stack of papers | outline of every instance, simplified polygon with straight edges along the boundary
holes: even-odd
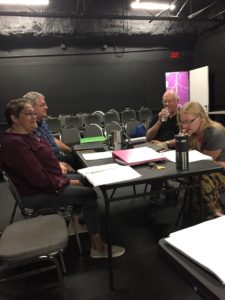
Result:
[[[188,157],[189,155],[189,162],[194,162],[202,160],[212,160],[212,157],[204,154],[196,150],[189,150]],[[176,154],[175,150],[169,150],[171,151],[166,151],[163,153],[164,155],[168,160],[172,162],[176,162]]]
[[[224,232],[225,224],[225,216],[214,219],[170,234],[170,237],[166,238],[166,242],[186,256],[207,270],[212,273],[220,280],[222,284],[225,284],[225,258],[224,260],[225,252]]]
[[[111,163],[113,164],[108,164],[90,167],[85,168],[77,170],[79,174],[81,174],[86,177],[91,184],[96,187],[98,186],[115,183],[118,182],[125,181],[137,178],[142,176],[136,171],[128,166],[122,166],[115,163]]]

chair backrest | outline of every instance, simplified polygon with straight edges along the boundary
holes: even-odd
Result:
[[[120,117],[119,113],[115,110],[112,109],[105,113],[104,118],[104,122],[105,124],[110,123],[113,121],[114,121],[120,124]]]
[[[55,133],[59,133],[61,130],[61,123],[59,119],[55,117],[47,117],[46,120],[46,122],[51,132]]]
[[[152,120],[153,115],[152,111],[149,108],[145,107],[141,107],[138,111],[138,120],[143,123],[144,123],[149,119],[147,118],[151,118]]]
[[[125,131],[128,137],[131,138],[141,137],[146,135],[146,131],[144,126],[140,121],[136,120],[130,120],[126,123],[125,127]]]
[[[96,111],[91,114],[94,115],[98,116],[99,120],[100,118],[101,124],[101,126],[104,122],[104,112],[102,111]]]
[[[61,125],[61,128],[65,126],[65,122],[68,117],[68,115],[66,114],[60,114],[58,117],[60,121]]]
[[[115,121],[111,121],[113,122],[107,123],[105,125],[105,134],[106,136],[111,135],[112,130],[115,130],[122,131],[122,126],[121,128],[120,124]]]
[[[88,114],[85,119],[86,126],[90,124],[97,124],[101,126],[102,125],[101,120],[99,116],[100,115]]]
[[[99,136],[103,136],[103,131],[101,127],[102,126],[100,126],[97,124],[88,124],[84,129],[84,137],[90,137]]]
[[[82,116],[76,115],[72,115],[74,116],[68,116],[65,121],[65,126],[71,126],[77,128],[77,129],[82,130],[83,128],[83,121],[81,117]]]
[[[7,184],[9,192],[11,193],[15,202],[15,207],[14,207],[15,211],[18,205],[22,215],[25,216],[32,216],[36,215],[34,211],[35,210],[27,209],[25,206],[17,190],[17,189],[9,177],[6,172],[1,169],[0,170],[0,171],[2,175],[4,180]],[[13,222],[14,217],[16,210],[15,212],[14,210],[12,217],[11,215],[11,219],[10,223]]]
[[[126,123],[130,120],[136,120],[137,118],[136,113],[134,109],[127,108],[121,112],[121,120],[124,127]]]
[[[81,137],[78,128],[72,127],[63,127],[61,131],[61,141],[65,144],[69,146],[75,145],[76,144],[80,144],[80,139]]]

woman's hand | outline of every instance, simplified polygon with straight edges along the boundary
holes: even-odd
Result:
[[[224,170],[225,168],[225,162],[223,161],[218,161],[220,162],[215,162],[222,167],[223,167]]]
[[[68,173],[69,172],[74,171],[74,170],[68,163],[64,162],[59,162],[61,170],[64,175]]]

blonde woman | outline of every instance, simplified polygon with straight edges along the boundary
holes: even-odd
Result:
[[[191,101],[184,104],[184,105],[180,110],[179,117],[181,126],[181,130],[185,133],[189,135],[189,146],[191,149],[195,149],[203,153],[212,157],[214,161],[221,162],[225,162],[225,129],[223,125],[210,119],[208,115],[200,103]],[[213,217],[218,217],[223,215],[224,213],[221,203],[219,194],[219,190],[225,189],[225,174],[221,173],[214,173],[206,175],[202,175],[201,178],[202,192],[203,198],[206,203],[208,207],[209,211]]]

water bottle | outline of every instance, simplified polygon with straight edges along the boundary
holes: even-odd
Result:
[[[112,142],[114,150],[118,150],[122,149],[122,132],[117,130],[113,130],[111,131],[112,135]]]
[[[169,112],[167,108],[165,109],[165,113],[166,114],[162,115],[161,120],[163,122],[167,122],[169,116]]]
[[[187,170],[189,167],[188,147],[188,135],[180,133],[181,134],[175,135],[176,145],[175,143],[176,151],[176,166],[177,170]]]

